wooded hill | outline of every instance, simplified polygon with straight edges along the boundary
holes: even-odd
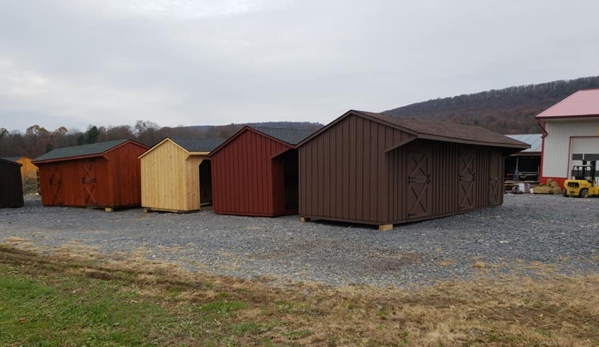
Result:
[[[412,104],[383,112],[395,116],[431,119],[436,120],[446,120],[462,124],[474,124],[504,134],[541,133],[540,129],[535,118],[536,115],[579,90],[599,88],[599,76],[580,78],[573,80],[563,80],[539,84],[511,87],[498,90],[492,90],[479,93],[443,98]]]

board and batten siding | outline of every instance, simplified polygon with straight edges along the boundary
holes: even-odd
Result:
[[[553,120],[545,122],[545,129],[548,135],[544,138],[543,153],[542,176],[552,178],[568,178],[570,170],[570,138],[580,136],[599,136],[599,119],[591,120],[574,120],[568,119],[566,120]]]
[[[362,223],[378,224],[382,221],[389,222],[395,206],[388,202],[389,194],[396,189],[395,182],[389,182],[389,161],[386,152],[410,140],[413,135],[380,124],[361,117],[351,116],[341,121],[333,127],[315,137],[301,147],[299,151],[299,214],[310,218],[346,221],[354,221]]]
[[[281,199],[275,198],[275,194],[284,194],[284,183],[282,179],[275,179],[283,176],[282,170],[277,166],[273,165],[273,158],[293,148],[253,131],[246,130],[211,156],[213,208],[215,213],[226,214],[260,216],[273,216],[283,214],[285,210],[284,205],[274,204]]]
[[[171,210],[186,210],[190,207],[185,192],[186,170],[185,163],[188,155],[181,148],[169,141],[167,141],[140,159],[141,163],[141,174],[142,196],[141,201],[142,207],[149,208],[155,208]]]
[[[310,219],[320,219],[378,225],[397,224],[446,216],[502,204],[504,157],[502,149],[489,146],[463,144],[422,139],[417,139],[414,135],[362,117],[350,115],[299,147],[300,183],[300,216]]]

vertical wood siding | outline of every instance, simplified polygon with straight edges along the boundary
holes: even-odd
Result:
[[[72,158],[54,162],[38,164],[40,177],[40,188],[43,205],[50,206],[56,205],[61,206],[128,207],[140,205],[141,199],[140,166],[138,157],[148,148],[129,142],[107,153],[106,157],[97,157],[84,159]]]
[[[292,148],[248,129],[240,134],[211,156],[213,208],[216,213],[223,214],[228,214],[262,216],[275,216],[285,213],[283,166],[274,157]]]
[[[355,222],[367,224],[398,224],[450,215],[501,204],[503,200],[502,194],[491,199],[491,185],[497,189],[497,180],[503,181],[503,155],[498,148],[425,140],[414,140],[412,135],[354,115],[350,115],[301,146],[299,150],[300,176],[300,215],[307,218]],[[460,207],[460,188],[467,187],[467,203]],[[466,175],[461,175],[460,157],[468,157]]]
[[[21,173],[20,165],[16,165],[5,161],[0,161],[0,208],[9,208],[22,207],[24,203],[23,196]]]
[[[178,211],[194,211],[200,209],[200,165],[206,156],[201,155],[190,155],[178,146],[169,141],[165,141],[141,158],[141,195],[142,206],[148,209]]]
[[[305,144],[299,150],[299,164],[300,172],[299,195],[300,199],[299,210],[300,215],[316,219],[325,219],[362,222],[374,224],[391,219],[392,210],[388,199],[390,190],[396,189],[395,182],[389,182],[389,160],[386,151],[408,140],[413,136],[360,117],[352,115],[342,120],[337,124]]]

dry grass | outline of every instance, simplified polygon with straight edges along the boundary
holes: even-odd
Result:
[[[147,250],[141,249],[131,254],[118,254],[110,257],[97,255],[94,249],[72,244],[46,257],[16,249],[19,243],[26,247],[28,240],[13,240],[0,247],[0,262],[26,267],[31,273],[53,271],[65,275],[120,281],[128,288],[134,286],[141,297],[156,300],[183,323],[191,325],[203,333],[191,339],[184,333],[175,334],[168,344],[177,345],[213,345],[379,346],[599,346],[599,276],[561,276],[542,264],[515,263],[511,275],[486,276],[466,282],[452,281],[412,290],[364,286],[328,287],[314,283],[290,284],[286,286],[273,286],[266,280],[244,280],[201,273],[189,273],[170,263],[147,260]],[[492,271],[488,264],[477,258],[473,264],[475,268]],[[534,270],[534,279],[529,276]]]

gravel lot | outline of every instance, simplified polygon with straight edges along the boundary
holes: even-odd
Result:
[[[145,251],[149,260],[176,261],[189,271],[202,271],[245,278],[266,277],[276,282],[297,281],[315,281],[335,286],[358,283],[403,286],[432,283],[437,280],[463,278],[480,275],[490,268],[506,271],[538,262],[548,264],[565,273],[599,273],[599,199],[566,198],[552,195],[515,195],[507,194],[503,206],[440,219],[400,226],[389,232],[380,232],[373,227],[323,222],[300,223],[298,216],[272,218],[221,216],[209,211],[187,214],[154,213],[144,214],[140,208],[107,213],[99,209],[42,207],[38,198],[27,198],[25,208],[0,210],[0,244],[19,238],[29,239],[34,245],[48,250],[75,242],[87,246],[97,247],[100,253],[110,255],[119,252]]]

